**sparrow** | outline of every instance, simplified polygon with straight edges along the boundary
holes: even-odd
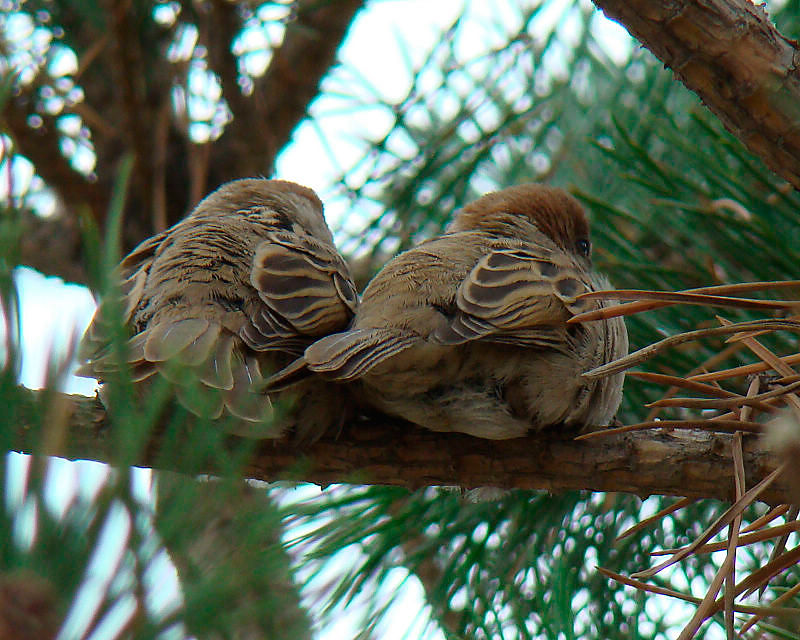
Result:
[[[202,200],[188,216],[170,228],[142,242],[119,264],[122,315],[130,334],[125,350],[132,379],[138,384],[160,374],[173,384],[179,401],[196,414],[216,419],[227,413],[247,423],[260,423],[264,429],[241,427],[242,435],[277,438],[286,427],[269,423],[274,414],[271,399],[257,390],[262,380],[296,358],[313,340],[348,327],[359,301],[347,264],[337,251],[323,214],[323,205],[312,189],[283,180],[244,179],[228,182]],[[83,363],[77,374],[104,382],[118,367],[118,357],[112,348],[108,304],[101,304],[80,343],[77,356]],[[321,380],[312,380],[295,392],[297,428],[315,437],[326,427],[325,404],[336,406],[340,389],[327,390]],[[203,393],[192,392],[192,385],[199,385]]]
[[[586,216],[578,201],[560,189],[538,184],[522,184],[482,196],[457,213],[443,235],[424,242],[390,260],[365,288],[357,314],[347,331],[334,333],[311,344],[300,358],[267,381],[266,389],[283,389],[313,373],[337,382],[355,384],[366,405],[434,431],[457,431],[492,440],[520,437],[529,431],[562,424],[570,428],[609,424],[621,403],[623,374],[596,380],[583,379],[583,372],[628,353],[627,332],[622,318],[579,324],[566,324],[573,315],[610,303],[578,298],[581,293],[610,287],[607,278],[592,271],[590,231]]]

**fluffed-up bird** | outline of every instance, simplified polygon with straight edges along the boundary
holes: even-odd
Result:
[[[263,378],[295,359],[315,339],[347,328],[359,300],[346,263],[335,248],[318,196],[309,188],[283,180],[245,179],[228,182],[202,200],[190,215],[172,227],[140,244],[119,264],[123,318],[131,333],[125,349],[133,381],[140,382],[160,373],[174,384],[180,402],[197,414],[215,418],[226,412],[246,422],[264,425],[240,428],[241,433],[263,437],[278,436],[282,424],[270,425],[272,407],[269,397],[258,390]],[[101,305],[83,338],[77,355],[84,363],[77,373],[104,382],[119,365],[111,343],[107,305]],[[295,425],[303,437],[317,435],[336,417],[330,412],[340,392],[325,381],[312,380],[292,394],[296,397]],[[193,384],[203,392],[192,391]]]
[[[581,205],[563,190],[537,184],[523,184],[485,195],[459,211],[445,233],[395,257],[368,284],[350,329],[317,340],[300,358],[268,381],[267,388],[283,389],[313,372],[337,381],[354,383],[364,401],[377,409],[436,431],[455,431],[497,440],[521,436],[530,430],[559,424],[578,429],[587,425],[606,425],[612,420],[621,401],[623,374],[596,380],[583,379],[581,373],[628,353],[627,332],[622,318],[579,324],[566,324],[573,315],[609,303],[576,298],[584,292],[610,287],[606,278],[592,271],[589,225]]]

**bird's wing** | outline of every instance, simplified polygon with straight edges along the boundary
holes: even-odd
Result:
[[[269,398],[248,392],[252,383],[261,383],[262,377],[257,358],[237,346],[242,344],[239,337],[219,323],[204,317],[181,316],[148,326],[121,345],[132,381],[139,382],[159,373],[176,385],[176,392],[184,406],[200,415],[215,418],[221,416],[224,406],[233,415],[252,422],[262,422],[271,410]],[[110,302],[104,302],[98,309],[79,346],[78,357],[82,362],[75,375],[98,378],[102,383],[119,369],[119,356],[112,344],[113,329],[109,312]],[[117,271],[121,296],[118,302],[124,323],[130,324],[135,311],[143,300],[148,276],[159,249],[170,234],[166,231],[146,240],[122,260]],[[200,384],[202,388],[210,389],[211,393],[199,392],[192,383]]]
[[[482,257],[461,284],[456,296],[456,311],[448,324],[434,332],[430,339],[442,345],[455,345],[477,340],[524,346],[558,347],[562,343],[566,319],[583,310],[592,302],[576,299],[578,295],[591,289],[589,278],[566,254],[539,247],[524,248],[496,250]]]
[[[116,275],[119,281],[119,297],[114,299],[123,323],[127,324],[141,301],[147,277],[155,256],[162,243],[169,234],[165,231],[143,241],[129,254],[124,259],[117,268]],[[101,357],[109,350],[113,328],[109,302],[103,302],[98,307],[78,346],[77,357],[79,361],[85,363],[76,375],[95,377],[91,362]]]
[[[390,328],[367,328],[353,330],[325,337],[311,345],[304,354],[309,369],[340,381],[353,380],[362,376],[378,364],[418,343],[420,339],[416,333]]]
[[[182,404],[194,413],[212,418],[218,418],[225,407],[233,415],[250,422],[263,422],[271,413],[271,404],[267,397],[253,393],[252,389],[260,385],[263,379],[257,356],[240,348],[240,339],[221,325],[205,318],[185,318],[165,321],[145,329],[128,340],[124,346],[132,382],[139,382],[159,373],[174,384]],[[118,356],[110,345],[80,367],[77,374],[105,380],[118,369]],[[201,392],[204,388],[211,393]]]
[[[250,422],[263,422],[271,415],[272,407],[269,398],[254,391],[264,381],[257,355],[241,348],[240,338],[217,323],[200,318],[190,318],[160,324],[150,328],[138,335],[147,337],[138,341],[142,348],[129,350],[129,359],[134,359],[134,369],[148,365],[176,385],[177,393],[183,405],[196,414],[217,418],[225,408],[234,416]],[[198,382],[211,393],[199,392],[197,385],[193,390],[191,382]],[[137,341],[136,335],[130,342],[134,345]]]
[[[322,336],[347,326],[358,304],[358,296],[347,266],[339,254],[330,246],[316,241],[312,238],[291,233],[272,233],[269,240],[256,247],[249,281],[256,290],[263,305],[254,308],[250,315],[250,322],[239,331],[242,338],[253,350],[262,351],[272,349],[288,350],[301,349],[315,336]]]
[[[271,350],[300,354],[316,336],[344,329],[352,318],[358,299],[345,262],[331,247],[296,234],[275,233],[256,247],[250,269],[245,274],[246,284],[222,281],[220,272],[209,286],[209,298],[203,304],[217,303],[221,312],[208,314],[207,307],[199,306],[195,315],[190,304],[183,312],[163,316],[155,325],[151,322],[123,345],[132,379],[137,382],[159,373],[174,383],[182,404],[197,414],[214,418],[220,416],[225,408],[233,415],[252,422],[261,422],[270,414],[271,404],[267,396],[255,391],[264,385],[259,352]],[[168,233],[146,240],[123,260],[119,267],[124,321],[129,324],[143,301],[151,268]],[[84,362],[77,374],[105,381],[118,369],[119,358],[110,338],[113,333],[103,311],[99,309],[82,342],[80,357]],[[240,287],[242,298],[225,290]],[[192,390],[193,383],[199,384],[208,394]],[[233,305],[233,311],[222,310],[225,305]]]

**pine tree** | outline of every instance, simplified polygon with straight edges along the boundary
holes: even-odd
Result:
[[[56,391],[68,368],[62,355],[53,355],[49,389],[34,394],[17,386],[21,355],[14,268],[25,264],[108,293],[110,267],[139,240],[179,218],[201,195],[228,178],[273,171],[299,120],[311,131],[330,116],[310,104],[315,95],[337,98],[349,119],[373,111],[391,123],[383,134],[354,141],[360,160],[344,168],[325,198],[347,213],[336,236],[365,281],[391,255],[441,231],[452,211],[484,192],[520,182],[541,181],[565,187],[582,200],[591,215],[596,265],[620,288],[674,291],[725,283],[793,279],[800,254],[797,192],[734,135],[649,52],[618,31],[610,38],[595,6],[579,2],[507,3],[490,22],[479,3],[470,4],[417,64],[413,44],[398,40],[413,81],[405,98],[388,100],[349,64],[330,65],[360,2],[236,3],[214,0],[208,3],[30,3],[4,9],[2,110],[6,167],[25,155],[38,175],[27,188],[10,188],[3,219],[0,295],[4,312],[6,365],[0,378],[3,451],[38,451],[31,457],[11,453],[1,461],[5,501],[0,524],[0,637],[48,637],[61,625],[62,638],[305,638],[347,616],[363,638],[378,638],[407,623],[410,637],[483,638],[669,638],[683,630],[696,608],[610,580],[597,566],[628,576],[652,564],[650,552],[686,545],[728,508],[724,501],[695,500],[618,540],[628,528],[674,503],[676,498],[617,492],[511,490],[495,501],[472,503],[455,490],[379,485],[361,474],[320,490],[306,483],[252,483],[256,443],[227,439],[219,425],[189,420],[180,409],[164,414],[170,390],[156,387],[145,405],[122,383],[110,418],[91,401],[75,402]],[[746,349],[726,347],[722,336],[663,351],[647,363],[646,370],[683,376],[714,359],[720,369],[754,361]],[[626,319],[632,346],[642,347],[668,336],[716,324],[713,309],[680,305]],[[650,583],[703,597],[722,559],[700,552],[655,577]],[[625,425],[646,420],[646,404],[663,396],[663,386],[630,377],[619,417]],[[267,33],[286,27],[262,76],[241,30]],[[741,577],[769,563],[772,542],[740,547],[735,568]],[[800,577],[796,562],[769,584],[766,601],[788,592],[784,607],[800,607],[792,588]],[[787,38],[800,33],[800,6],[791,0],[775,7],[771,19]],[[798,638],[798,616],[759,622],[762,637]],[[782,331],[758,338],[780,355],[797,351],[795,333]],[[89,449],[112,468],[47,459],[47,451],[77,457]],[[288,460],[286,477],[318,480],[300,453]],[[695,637],[724,637],[726,622],[718,611]],[[43,219],[33,213],[49,192],[58,196],[58,216]],[[29,39],[21,43],[10,35],[14,19],[32,25]],[[770,511],[758,502],[744,510],[742,528]],[[397,614],[409,592],[419,594],[423,610]],[[58,75],[57,59],[77,53],[77,71]],[[96,157],[96,166],[81,174],[81,148]],[[751,311],[725,310],[727,320],[751,319]],[[345,164],[345,152],[329,144],[332,159]],[[200,75],[209,95],[191,94]],[[145,459],[157,473],[131,469]],[[798,515],[791,507],[783,516],[788,526]],[[796,528],[786,547],[796,549]]]

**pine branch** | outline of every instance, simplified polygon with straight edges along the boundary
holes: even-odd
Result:
[[[800,106],[800,72],[797,67],[800,57],[797,43],[782,36],[769,19],[763,7],[746,0],[710,0],[700,3],[689,0],[665,3],[649,0],[594,0],[595,4],[610,18],[619,22],[658,58],[719,117],[723,124],[772,169],[796,187],[800,188]]]
[[[322,484],[353,482],[402,486],[412,489],[433,485],[485,486],[553,491],[583,490],[626,492],[644,496],[658,494],[730,500],[735,496],[730,435],[693,431],[648,431],[597,437],[588,441],[577,441],[554,430],[513,440],[490,441],[459,434],[435,433],[383,418],[349,424],[338,434],[329,434],[304,451],[284,441],[263,441],[245,468],[246,477],[268,481],[294,479]],[[27,397],[13,423],[8,447],[16,451],[111,462],[114,456],[107,414],[97,399],[22,389],[18,390]],[[748,489],[778,467],[779,456],[764,449],[756,437],[744,437],[744,464]],[[34,408],[43,393],[51,393],[50,401],[66,407],[66,420],[46,434],[32,428]],[[789,483],[781,477],[760,496],[766,502],[775,504],[793,502]],[[158,458],[159,443],[154,441],[134,464],[151,467]],[[221,473],[213,459],[197,472]],[[179,468],[179,459],[165,465],[171,469]]]
[[[17,263],[29,266],[47,275],[58,276],[66,281],[85,283],[87,278],[84,262],[83,250],[76,212],[82,210],[95,220],[103,216],[108,206],[107,194],[72,168],[60,149],[60,137],[53,117],[41,115],[42,125],[35,129],[28,125],[27,118],[35,113],[32,102],[32,95],[9,100],[2,106],[2,128],[12,136],[15,151],[28,158],[34,165],[38,174],[54,189],[65,206],[61,207],[58,215],[44,218],[27,211],[20,212],[23,229],[18,247]]]
[[[114,84],[119,88],[116,93],[117,108],[123,119],[120,123],[128,149],[133,151],[137,161],[133,170],[138,174],[141,188],[149,188],[152,181],[152,166],[153,157],[152,142],[156,110],[149,107],[147,103],[148,88],[146,82],[147,77],[140,33],[142,29],[135,11],[131,11],[130,0],[107,0],[104,5],[108,27],[112,36],[110,40],[110,67]]]
[[[45,182],[55,190],[62,201],[65,217],[49,225],[57,251],[37,251],[35,246],[21,256],[20,262],[69,281],[86,282],[78,233],[61,233],[61,225],[77,226],[76,213],[84,207],[102,227],[117,163],[124,151],[135,150],[137,185],[127,206],[124,248],[130,249],[159,226],[174,223],[202,195],[226,180],[251,175],[270,175],[276,155],[287,144],[295,127],[305,117],[309,103],[318,95],[320,81],[334,63],[336,53],[364,0],[329,2],[299,0],[295,19],[288,25],[282,45],[276,49],[265,75],[256,80],[253,96],[243,97],[236,82],[236,61],[231,52],[231,41],[241,25],[235,4],[220,1],[212,5],[211,17],[219,31],[209,46],[235,117],[221,139],[215,143],[204,181],[190,195],[184,170],[191,145],[171,133],[168,119],[160,128],[153,124],[163,115],[158,106],[167,104],[171,87],[170,66],[164,61],[152,64],[166,34],[147,33],[140,16],[130,12],[127,1],[107,0],[101,13],[112,36],[102,57],[89,56],[88,69],[82,69],[81,82],[87,101],[67,110],[93,115],[93,142],[98,159],[96,182],[90,182],[72,168],[62,153],[54,118],[36,112],[32,93],[12,98],[3,103],[0,124],[13,137],[16,150],[30,159]],[[88,51],[98,38],[96,30],[82,23],[75,25],[67,14],[63,22],[78,43],[77,52]],[[36,130],[27,124],[29,116],[37,114],[44,122]],[[101,126],[109,122],[126,123],[120,131]],[[150,37],[150,51],[142,50],[143,38]],[[152,211],[157,210],[160,223],[152,225]],[[171,175],[162,177],[166,166]]]

